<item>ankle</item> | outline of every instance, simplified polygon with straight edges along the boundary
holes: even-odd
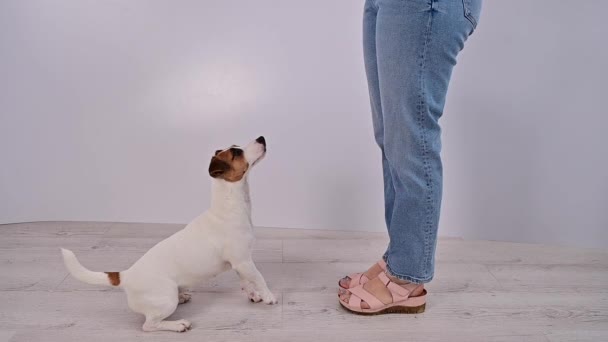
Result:
[[[411,297],[415,297],[421,295],[424,291],[424,284],[418,284],[414,283],[404,280],[398,278],[391,275],[387,272],[387,276],[391,282],[395,283],[407,289],[410,291],[410,295]]]
[[[391,282],[393,282],[400,285],[406,285],[412,283],[410,282],[409,281],[400,279],[392,275],[387,272],[386,273],[387,276]]]
[[[399,285],[417,285],[421,287],[422,288],[424,288],[424,284],[422,283],[420,284],[411,282],[406,280],[400,279],[386,272],[387,277],[393,282]]]

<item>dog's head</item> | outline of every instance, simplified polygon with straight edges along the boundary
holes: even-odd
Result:
[[[237,182],[243,179],[247,172],[265,156],[266,152],[266,142],[264,137],[262,135],[244,147],[234,145],[226,149],[217,150],[211,160],[209,167],[209,173],[211,177],[224,180],[228,182]]]

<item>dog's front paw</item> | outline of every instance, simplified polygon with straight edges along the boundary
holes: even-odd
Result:
[[[247,293],[248,297],[252,303],[257,303],[262,301],[262,298],[257,291],[252,291],[254,292],[249,292]]]
[[[252,302],[256,303],[262,301],[262,297],[255,288],[255,286],[251,283],[245,282],[247,283],[241,283],[241,288],[247,295],[248,299]]]
[[[255,303],[262,302],[266,304],[272,305],[273,304],[277,304],[278,302],[273,294],[267,289],[261,293],[255,289],[255,287],[251,282],[246,284],[242,284],[242,289],[247,295],[250,301]]]
[[[278,303],[278,301],[273,294],[269,291],[267,291],[267,292],[262,298],[262,299],[264,303],[269,305],[273,305]]]

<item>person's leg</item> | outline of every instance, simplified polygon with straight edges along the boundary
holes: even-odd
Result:
[[[453,0],[449,1],[423,0],[376,0],[377,7],[375,44],[383,128],[382,148],[387,161],[395,194],[389,228],[390,246],[385,257],[389,274],[401,280],[417,283],[428,283],[434,275],[434,259],[442,191],[442,175],[440,131],[438,121],[442,114],[452,69],[456,63],[456,57],[476,24],[481,4],[480,0]],[[370,288],[377,286],[381,290],[382,286],[371,281],[365,285]]]
[[[379,0],[379,10],[377,20],[376,43],[380,90],[384,124],[384,150],[392,173],[395,190],[395,199],[389,232],[392,245],[386,257],[388,273],[400,279],[416,283],[427,283],[433,278],[435,250],[442,192],[442,164],[440,154],[441,147],[439,119],[442,115],[450,77],[458,55],[474,26],[467,16],[474,2],[477,18],[480,8],[481,0],[455,0],[447,1],[425,0],[406,1],[394,0]]]
[[[381,100],[376,49],[376,26],[377,10],[374,0],[367,0],[365,4],[363,22],[363,46],[365,69],[367,78],[375,141],[381,149],[384,186],[385,208],[385,220],[387,228],[390,229],[390,223],[392,216],[395,193],[390,169],[384,151],[384,127]]]
[[[393,213],[395,194],[390,168],[384,150],[384,129],[379,82],[376,49],[376,27],[377,9],[375,0],[367,0],[364,5],[363,26],[363,46],[365,69],[367,79],[375,140],[381,151],[384,188],[385,221],[387,229],[390,229],[390,223]],[[384,270],[379,264],[374,264],[368,270],[363,273],[368,279],[374,278],[379,273]],[[339,284],[342,288],[346,289],[350,287],[350,275],[341,279]],[[390,243],[384,256],[385,258],[390,248]]]

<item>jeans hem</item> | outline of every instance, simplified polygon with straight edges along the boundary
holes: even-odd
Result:
[[[422,278],[414,277],[412,276],[395,273],[390,267],[387,254],[386,254],[382,257],[386,264],[386,273],[391,276],[401,280],[407,281],[411,283],[418,284],[420,284],[429,283],[433,278],[432,274],[430,277]]]

